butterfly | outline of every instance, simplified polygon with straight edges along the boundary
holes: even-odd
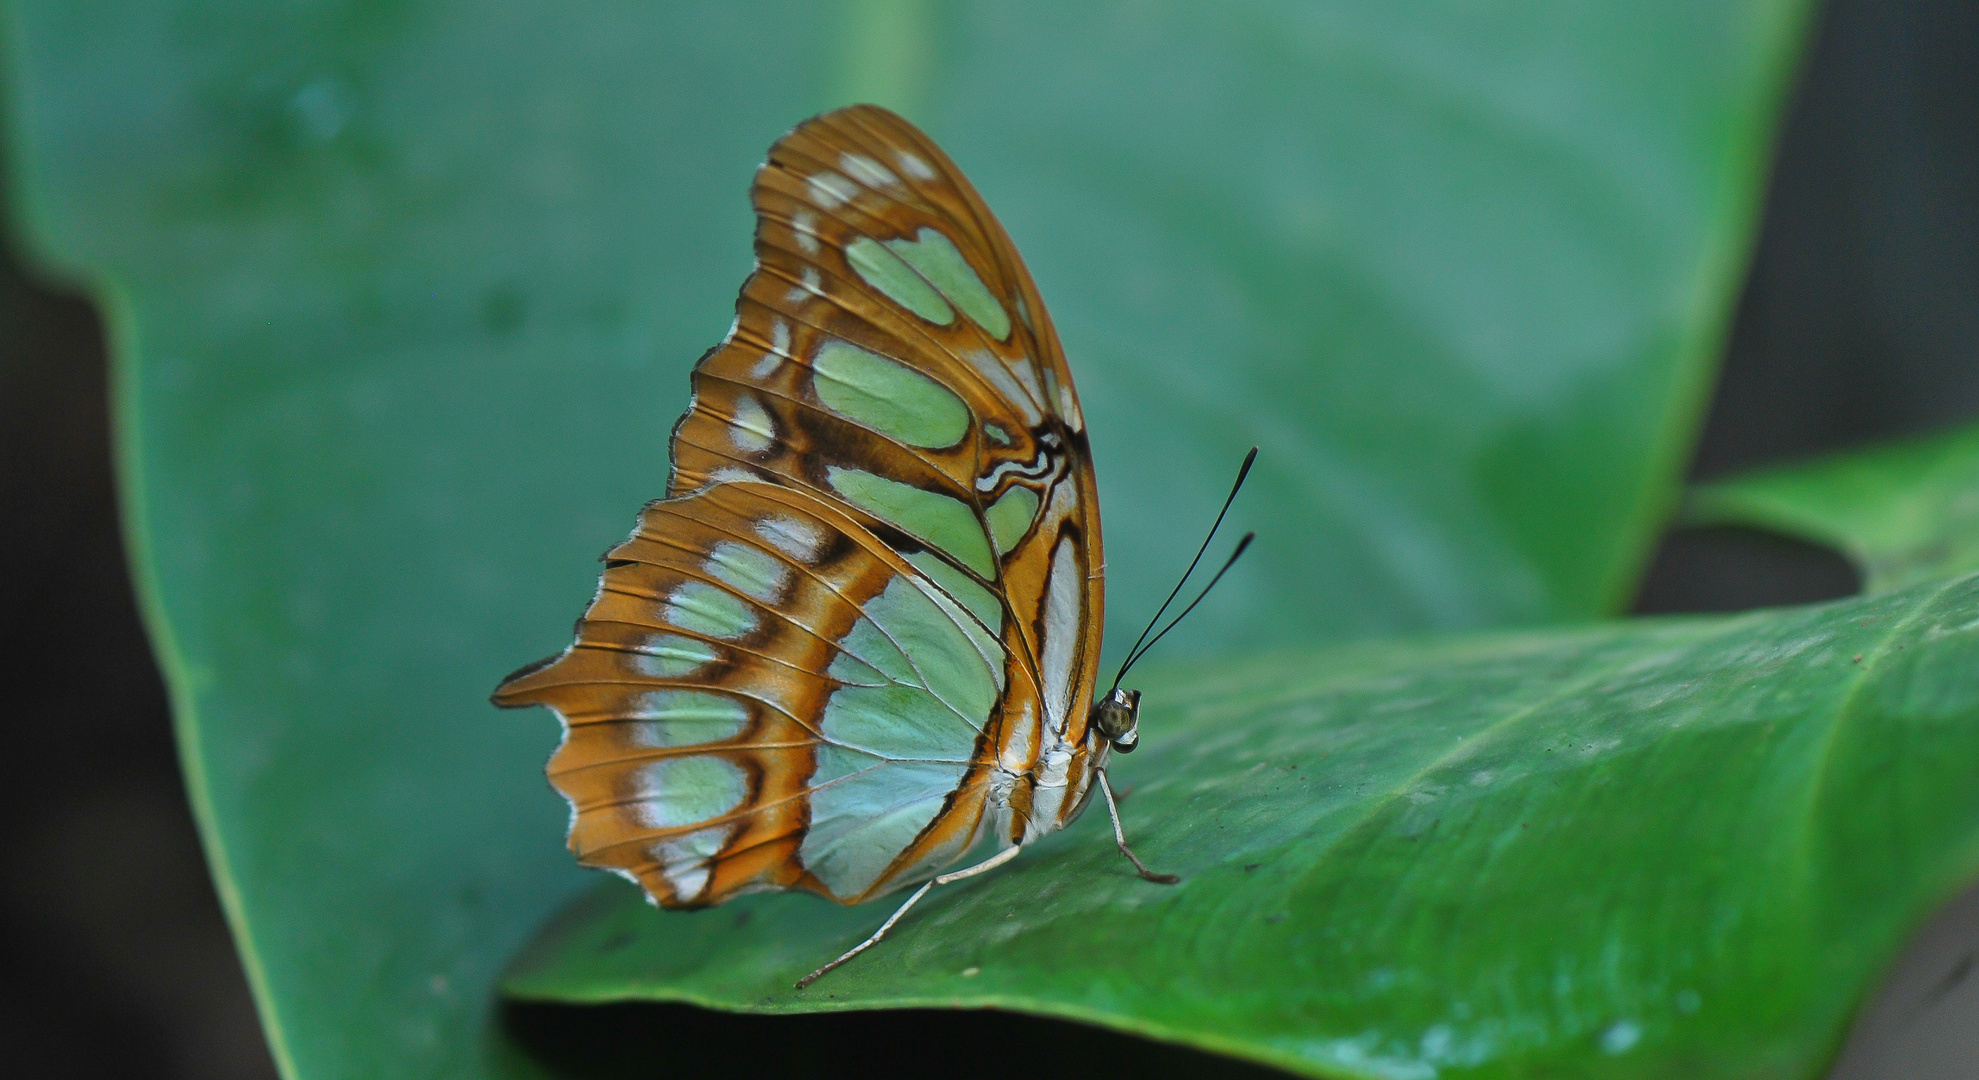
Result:
[[[1094,702],[1103,618],[1104,561],[1095,480],[1083,415],[1063,351],[1035,285],[1004,230],[954,163],[924,134],[890,111],[863,104],[814,117],[777,140],[753,182],[756,266],[742,287],[731,332],[695,366],[691,407],[674,429],[668,496],[645,506],[633,536],[607,553],[600,587],[566,651],[509,676],[492,699],[500,706],[547,705],[566,731],[547,772],[573,809],[568,843],[581,862],[626,876],[662,908],[702,907],[759,890],[802,889],[851,905],[918,883],[921,887],[878,932],[802,984],[874,943],[930,886],[990,869],[1078,817],[1098,789],[1112,814],[1117,844],[1144,877],[1164,883],[1128,849],[1105,771],[1111,752],[1136,745],[1140,693],[1115,686]],[[961,872],[946,868],[983,851],[994,853]]]

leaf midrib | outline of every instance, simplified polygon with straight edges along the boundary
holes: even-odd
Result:
[[[1832,772],[1830,760],[1841,731],[1860,713],[1861,696],[1873,670],[1885,660],[1897,639],[1947,594],[1971,578],[1959,577],[1945,581],[1900,618],[1894,620],[1875,645],[1865,652],[1838,699],[1809,764],[1812,777],[1797,822],[1796,864],[1804,882],[1817,873],[1815,853],[1819,839],[1814,827]]]

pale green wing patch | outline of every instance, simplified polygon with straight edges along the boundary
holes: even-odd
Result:
[[[886,760],[922,760],[966,763],[973,751],[976,738],[962,727],[964,720],[919,685],[898,681],[878,686],[845,686],[830,694],[821,722],[823,736],[834,744],[872,754]]]
[[[996,339],[1007,340],[1011,327],[1009,316],[967,260],[947,236],[935,229],[922,227],[914,241],[898,239],[887,242],[886,246],[951,302],[962,310]]]
[[[670,624],[684,630],[710,637],[731,639],[743,637],[757,627],[757,616],[744,601],[723,589],[701,582],[690,581],[681,585],[668,600],[664,616]]]
[[[740,701],[722,694],[684,689],[663,689],[645,693],[628,719],[628,741],[643,748],[660,749],[707,744],[735,738],[750,719],[748,708]]]
[[[654,636],[636,649],[633,664],[636,670],[642,674],[657,678],[676,678],[690,674],[718,657],[718,651],[706,642],[680,635],[664,634]]]
[[[1013,550],[1028,532],[1041,500],[1033,489],[1019,486],[1011,489],[985,512],[991,538],[998,553],[1005,554]]]
[[[738,448],[748,453],[759,453],[770,448],[777,442],[774,424],[767,411],[754,397],[745,393],[737,395],[733,404],[733,413],[729,423],[729,438]]]
[[[935,584],[957,600],[966,610],[977,617],[994,634],[1000,634],[1002,627],[1002,606],[995,595],[968,576],[930,552],[917,552],[906,556],[907,560]]]
[[[888,359],[841,341],[826,341],[813,360],[814,384],[819,399],[834,412],[906,445],[934,449],[952,447],[967,435],[971,413],[963,400],[934,379]]]
[[[845,248],[848,261],[859,277],[894,301],[928,322],[946,326],[954,320],[954,313],[935,288],[892,251],[868,237],[860,237]]]
[[[968,766],[959,763],[908,761],[880,763],[872,756],[828,746],[819,755],[819,776],[826,779],[810,796],[811,821],[799,851],[805,866],[839,897],[854,897],[868,890],[934,818],[963,778]]]
[[[1001,645],[986,636],[970,617],[909,577],[898,576],[864,606],[864,614],[839,644],[841,649],[886,678],[887,686],[849,685],[833,692],[827,701],[822,730],[828,740],[890,757],[967,760],[1001,690],[1003,658]],[[840,677],[837,658],[828,673]]]
[[[890,480],[862,470],[828,467],[827,482],[849,502],[934,547],[948,553],[985,579],[995,579],[996,567],[987,536],[970,507],[956,499]]]
[[[715,545],[707,559],[707,567],[714,576],[745,594],[767,603],[773,603],[789,581],[790,569],[785,563],[759,548],[740,543],[725,542]]]
[[[641,824],[653,829],[671,829],[718,817],[740,806],[748,794],[748,780],[740,767],[724,758],[706,754],[685,757],[665,758],[646,765],[635,774],[632,792]]]

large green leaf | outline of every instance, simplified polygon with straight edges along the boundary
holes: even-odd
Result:
[[[791,981],[872,930],[891,906],[840,908],[801,896],[758,896],[694,915],[657,912],[618,882],[584,900],[527,953],[505,984],[518,997],[574,1002],[652,998],[768,1012],[933,1005],[996,1006],[1088,1020],[1328,1077],[1537,1076],[1688,1078],[1815,1077],[1834,1052],[1854,1006],[1928,911],[1979,869],[1979,577],[1874,598],[1740,616],[1276,653],[1250,661],[1169,669],[1149,680],[1143,748],[1114,769],[1135,791],[1123,814],[1143,858],[1186,879],[1173,889],[1139,881],[1115,852],[1102,810],[989,878],[939,889],[879,946],[800,993]]]
[[[1770,468],[1701,485],[1689,494],[1682,517],[1685,524],[1752,526],[1835,547],[1845,553],[1863,573],[1867,590],[1882,591],[1979,569],[1979,425],[1923,438],[1836,454],[1814,461]]]
[[[771,138],[808,112],[874,96],[919,120],[969,169],[1029,256],[1075,358],[1101,469],[1116,613],[1151,608],[1245,445],[1266,448],[1244,513],[1265,538],[1191,633],[1227,648],[1392,629],[1448,628],[1593,616],[1624,597],[1673,489],[1752,227],[1769,133],[1805,14],[1800,0],[1690,0],[1652,5],[1303,4],[467,3],[19,0],[7,7],[8,132],[17,221],[44,261],[96,288],[113,318],[121,468],[137,579],[176,702],[188,775],[217,875],[281,1061],[300,1076],[470,1074],[504,1057],[486,1032],[495,969],[535,922],[586,881],[560,849],[563,811],[539,777],[555,734],[542,718],[496,718],[481,700],[502,672],[560,646],[607,546],[664,480],[666,432],[685,402],[687,366],[723,332],[748,260],[746,182]]]

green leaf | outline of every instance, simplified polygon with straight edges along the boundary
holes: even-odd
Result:
[[[1866,591],[1880,592],[1979,569],[1979,425],[1919,439],[1835,454],[1814,461],[1762,470],[1698,486],[1689,494],[1681,520],[1690,526],[1736,525],[1764,529],[1840,549],[1863,571]]]
[[[509,1067],[489,1021],[495,971],[541,918],[589,881],[561,849],[564,810],[540,779],[556,734],[544,717],[495,717],[482,700],[503,672],[558,648],[595,582],[595,558],[660,488],[692,361],[722,334],[749,261],[746,183],[772,138],[803,116],[858,95],[904,109],[961,160],[1025,250],[1074,358],[1103,484],[1114,611],[1132,620],[1154,607],[1248,444],[1265,447],[1238,525],[1261,531],[1257,552],[1198,616],[1189,641],[1228,649],[1383,631],[1530,623],[1610,612],[1625,595],[1669,505],[1751,235],[1771,130],[1806,15],[1801,0],[1692,0],[1651,5],[1159,4],[466,3],[20,0],[5,7],[8,151],[17,229],[46,263],[93,286],[112,319],[120,465],[135,576],[172,690],[194,805],[279,1058],[292,1077],[463,1075]]]
[[[1153,866],[1185,877],[1175,888],[1140,882],[1114,850],[1103,807],[990,876],[939,888],[880,945],[800,993],[791,981],[871,932],[898,899],[848,909],[796,895],[750,897],[700,913],[657,912],[618,882],[587,896],[530,949],[504,983],[514,996],[564,1002],[664,1000],[768,1012],[911,1006],[994,1006],[1086,1020],[1325,1077],[1539,1076],[1732,1078],[1817,1076],[1835,1050],[1853,1007],[1927,913],[1979,870],[1979,578],[1820,607],[1543,632],[1282,652],[1239,663],[1168,668],[1148,680],[1142,750],[1114,765],[1116,781],[1134,788],[1122,811],[1136,850]]]

